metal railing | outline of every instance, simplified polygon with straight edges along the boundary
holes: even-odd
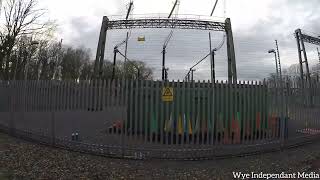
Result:
[[[312,87],[301,89],[298,82],[284,81],[280,87],[279,82],[239,82],[235,84],[224,82],[181,82],[134,80],[96,80],[75,82],[67,81],[8,81],[0,83],[0,128],[20,137],[26,138],[56,146],[87,152],[119,157],[132,157],[137,159],[152,158],[179,159],[199,159],[236,154],[278,149],[285,146],[291,146],[297,143],[306,142],[320,134],[320,130],[318,118],[320,114],[320,103],[319,82],[313,82]]]

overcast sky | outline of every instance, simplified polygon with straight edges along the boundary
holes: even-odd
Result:
[[[231,18],[233,28],[236,52],[237,66],[239,79],[244,80],[262,79],[275,70],[275,66],[273,56],[267,53],[268,49],[275,48],[274,39],[279,40],[283,69],[298,62],[296,44],[293,33],[297,27],[312,35],[320,34],[320,0],[225,0],[220,0],[213,16],[224,17],[224,7],[226,7],[226,16]],[[40,4],[49,10],[49,15],[52,19],[56,19],[59,25],[58,38],[63,38],[65,44],[71,44],[92,49],[92,58],[95,54],[102,16],[121,15],[126,14],[126,5],[130,0],[41,0]],[[170,69],[169,73],[170,79],[182,79],[190,67],[199,59],[205,56],[209,52],[208,31],[175,30],[173,38],[168,46],[167,65]],[[129,58],[143,61],[154,68],[156,78],[159,78],[161,71],[161,48],[170,30],[145,29],[141,30],[133,29],[131,33],[128,51]],[[134,9],[133,14],[148,14],[169,13],[174,0],[134,0]],[[186,14],[209,15],[215,0],[180,0],[179,14]],[[106,54],[106,59],[112,59],[112,49],[114,45],[124,40],[126,31],[108,31]],[[220,79],[225,79],[227,74],[226,53],[226,46],[216,53],[217,75]],[[202,64],[198,66],[195,75],[197,79],[205,80],[209,79],[209,59]],[[308,53],[311,65],[317,63],[316,46],[308,45]],[[212,32],[214,46],[220,43],[224,34]],[[142,43],[137,42],[137,36],[146,36],[146,42]]]

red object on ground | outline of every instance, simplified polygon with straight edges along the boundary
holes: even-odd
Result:
[[[261,128],[261,119],[260,112],[258,112],[256,118],[256,128],[259,129]]]

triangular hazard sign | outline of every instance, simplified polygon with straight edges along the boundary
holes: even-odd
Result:
[[[173,96],[173,94],[170,88],[166,88],[163,94],[163,96]]]

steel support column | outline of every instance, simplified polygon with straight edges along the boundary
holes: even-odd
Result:
[[[300,69],[300,74],[301,84],[301,88],[305,87],[304,86],[304,77],[303,62],[302,57],[301,42],[301,38],[300,33],[301,35],[301,31],[299,28],[298,31],[297,29],[295,33],[296,35],[297,44],[298,52],[299,59]]]
[[[116,62],[118,50],[117,48],[114,48],[114,54],[113,65],[112,76],[112,80],[116,79],[115,78],[116,64]]]
[[[298,51],[299,58],[300,70],[300,74],[302,82],[302,87],[304,87],[304,80],[306,80],[306,83],[309,87],[310,89],[311,85],[311,79],[309,67],[307,55],[305,46],[305,42],[304,37],[306,35],[303,35],[301,29],[297,29],[295,33],[296,35]],[[306,78],[304,78],[304,74],[303,63],[305,63],[306,69]],[[302,56],[303,53],[303,58]]]
[[[227,18],[225,22],[225,28],[227,39],[227,44],[228,62],[228,79],[229,83],[236,83],[237,81],[237,72],[235,54],[234,43],[233,38],[233,34],[232,29],[231,22],[230,18]]]
[[[308,97],[309,96],[307,104],[311,106],[313,105],[313,97],[312,90],[311,75],[310,73],[308,59],[306,50],[305,46],[305,42],[313,44],[318,45],[320,44],[320,40],[319,38],[310,36],[302,33],[301,29],[297,29],[295,32],[296,37],[297,41],[299,58],[300,68],[301,83],[303,91],[306,92],[304,89],[307,88],[307,92],[309,93]],[[304,75],[303,71],[304,71],[303,67],[303,63],[305,63],[306,71],[306,77],[304,81]],[[303,58],[302,56],[303,53]]]
[[[162,56],[162,80],[166,80],[166,74],[165,61],[166,49],[167,48],[163,47]]]
[[[98,79],[102,77],[103,69],[104,58],[106,42],[107,31],[108,29],[108,24],[109,20],[107,16],[104,16],[102,22],[99,38],[99,39],[96,56],[95,62],[94,66],[93,79],[95,78]]]
[[[211,72],[212,76],[211,74],[212,78],[212,83],[215,83],[216,79],[215,72],[215,51],[210,52],[212,53],[211,58],[212,66],[212,70]]]

